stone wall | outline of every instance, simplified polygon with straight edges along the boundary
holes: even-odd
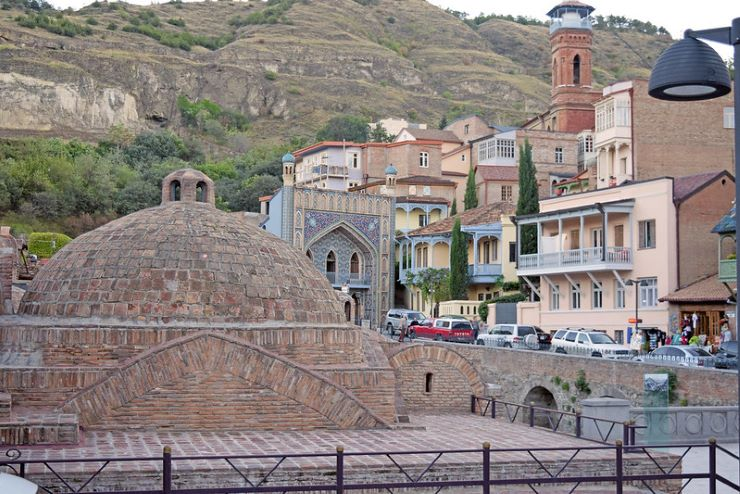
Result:
[[[0,314],[13,314],[12,291],[12,283],[15,278],[15,264],[17,253],[16,243],[14,239],[8,235],[0,235]]]
[[[104,367],[114,366],[121,362],[155,346],[180,337],[204,331],[219,332],[232,336],[305,365],[359,364],[363,360],[360,329],[354,326],[338,327],[270,327],[245,325],[240,328],[194,327],[104,327],[84,326],[72,327],[13,324],[9,320],[4,326],[0,326],[0,353],[7,364],[17,365],[49,367],[61,365]]]

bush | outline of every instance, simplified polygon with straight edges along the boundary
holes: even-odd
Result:
[[[186,24],[185,25],[185,21],[181,18],[171,18],[167,20],[167,23],[175,26],[182,27],[184,28]]]
[[[113,31],[117,30],[118,26],[117,23],[113,22],[111,22],[107,25],[107,29]]]
[[[265,71],[264,75],[267,80],[273,81],[277,79],[277,73],[273,71],[267,70],[269,71]]]
[[[527,296],[518,292],[517,294],[507,295],[496,298],[491,301],[493,303],[513,303],[525,301],[527,300]]]
[[[484,300],[479,304],[478,309],[478,315],[479,315],[482,322],[486,322],[488,317],[488,304],[492,302],[489,300]]]
[[[92,34],[92,29],[88,26],[78,24],[67,19],[60,12],[52,18],[44,13],[32,14],[24,16],[19,16],[14,19],[20,26],[33,29],[38,27],[55,34],[71,37],[79,36],[88,36]]]
[[[92,18],[94,17],[89,17],[86,19],[86,23],[89,25],[97,25],[99,24],[97,20],[98,19]]]
[[[575,386],[578,391],[587,395],[591,395],[591,390],[588,381],[586,380],[585,371],[582,369],[580,369],[577,374],[577,378],[575,382],[574,381]]]
[[[266,7],[260,11],[254,12],[244,17],[236,16],[230,19],[229,24],[236,27],[241,27],[247,25],[288,23],[284,15],[293,5],[298,0],[269,0]]]
[[[28,246],[29,252],[35,254],[41,258],[49,258],[73,239],[63,233],[41,232],[37,232],[35,233],[31,233],[28,240]]]

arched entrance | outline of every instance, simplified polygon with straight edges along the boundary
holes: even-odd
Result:
[[[524,399],[524,403],[535,407],[556,410],[558,409],[557,404],[553,395],[549,390],[542,386],[536,386],[529,391]],[[551,425],[546,412],[538,412],[535,413],[535,426],[550,427]],[[528,416],[526,414],[522,417],[525,422],[529,420]],[[554,421],[558,419],[553,416],[550,418]]]

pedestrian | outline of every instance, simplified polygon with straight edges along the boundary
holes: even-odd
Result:
[[[694,311],[691,317],[692,322],[691,326],[692,328],[692,334],[694,331],[695,333],[698,328],[699,317],[695,311]]]
[[[721,342],[723,343],[727,342],[732,341],[732,334],[729,328],[728,320],[724,319],[721,322]]]
[[[403,314],[400,320],[399,327],[399,342],[403,342],[405,338],[408,328],[408,319],[406,314]]]

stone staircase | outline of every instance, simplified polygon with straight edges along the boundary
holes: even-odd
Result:
[[[76,414],[63,413],[52,409],[36,409],[30,410],[19,407],[13,408],[12,403],[12,397],[10,393],[0,392],[0,446],[42,445],[53,444],[77,444],[79,440],[79,428],[78,419]]]

